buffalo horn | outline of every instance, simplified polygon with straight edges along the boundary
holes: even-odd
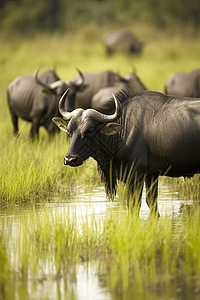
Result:
[[[41,68],[39,68],[35,71],[34,76],[34,77],[37,83],[45,88],[51,89],[51,87],[39,80],[38,75],[39,69]]]
[[[65,98],[69,90],[69,87],[63,94],[59,102],[59,110],[64,119],[69,120],[73,117],[77,116],[79,113],[83,111],[83,109],[82,108],[78,108],[76,109],[71,112],[66,111],[64,106],[65,102]]]
[[[63,84],[63,81],[61,80],[60,80],[53,82],[49,87],[49,88],[54,90],[55,89],[59,87]]]
[[[121,115],[121,103],[117,99],[113,93],[112,93],[115,103],[115,108],[116,106],[115,113],[111,115],[106,115],[95,110],[96,109],[91,109],[83,110],[82,108],[78,108],[74,110],[71,112],[66,111],[64,106],[66,94],[68,93],[69,89],[69,87],[64,93],[61,98],[59,102],[59,110],[64,119],[69,120],[73,117],[78,116],[82,111],[83,113],[84,118],[88,117],[92,117],[93,118],[97,121],[101,123],[107,123],[112,122],[118,119]]]
[[[84,84],[84,77],[81,71],[77,68],[76,69],[79,74],[81,78],[78,84],[79,86],[80,84],[80,86]]]

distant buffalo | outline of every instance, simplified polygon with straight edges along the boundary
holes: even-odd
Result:
[[[176,96],[189,97],[200,98],[200,69],[196,69],[191,72],[181,72],[173,74],[166,83],[165,86],[165,93],[168,94]]]
[[[61,96],[64,92],[68,89],[69,85],[63,81],[61,81],[54,71],[50,70],[43,73],[39,76],[37,75],[38,69],[33,76],[20,76],[13,80],[8,86],[7,91],[8,103],[14,128],[14,134],[17,135],[18,133],[18,118],[21,118],[27,121],[32,123],[30,134],[30,138],[39,138],[39,127],[44,126],[50,135],[54,134],[57,130],[57,126],[52,122],[52,117],[60,116],[58,108],[58,103]],[[83,86],[83,79],[73,85],[70,86],[69,98],[71,94],[72,99],[75,92]]]
[[[67,80],[65,81],[59,80],[51,84],[46,84],[37,76],[38,70],[34,73],[35,81],[36,81],[38,85],[43,87],[42,92],[47,95],[50,96],[56,94],[59,99],[67,89],[69,89],[67,99],[66,109],[71,110],[75,109],[74,108],[75,102],[75,97],[76,99],[78,93],[83,91],[89,87],[89,85],[85,83],[85,78],[82,73],[78,68],[77,70],[79,74],[80,75],[76,77],[76,80]]]
[[[74,79],[65,81],[59,80],[51,84],[47,84],[40,79],[37,75],[38,71],[35,74],[35,80],[42,88],[42,92],[49,96],[56,93],[59,97],[69,88],[66,98],[65,104],[68,111],[72,111],[76,108],[89,108],[93,107],[92,100],[93,96],[102,88],[117,85],[121,83],[121,77],[117,74],[109,70],[105,70],[98,73],[82,72],[77,68],[79,74]],[[123,81],[128,81],[124,77]]]
[[[114,31],[105,33],[103,37],[103,42],[106,49],[107,54],[110,55],[114,54],[117,51],[121,51],[130,54],[140,53],[142,49],[142,44],[131,31],[127,30],[121,30],[119,31]]]

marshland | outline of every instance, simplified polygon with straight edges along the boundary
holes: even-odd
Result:
[[[200,299],[200,213],[199,202],[200,192],[199,187],[200,177],[171,179],[163,177],[159,179],[159,192],[158,203],[161,215],[160,219],[149,217],[144,196],[140,217],[128,211],[126,205],[126,194],[123,186],[119,184],[116,200],[112,202],[107,199],[95,163],[91,158],[78,168],[70,168],[62,163],[69,144],[66,133],[61,132],[50,140],[44,128],[40,128],[40,139],[35,141],[29,139],[30,124],[20,119],[19,137],[14,137],[12,125],[7,103],[6,87],[18,75],[32,75],[40,65],[42,71],[54,68],[62,80],[73,79],[77,74],[76,67],[83,71],[98,72],[108,69],[123,75],[135,71],[141,80],[149,90],[164,92],[164,84],[171,74],[180,71],[190,71],[198,67],[200,59],[200,31],[191,25],[172,27],[161,29],[153,25],[138,22],[131,25],[131,29],[138,34],[145,45],[141,55],[130,56],[119,52],[108,58],[100,40],[106,28],[91,24],[71,33],[37,34],[30,36],[2,35],[0,45],[0,121],[1,125],[0,218],[0,299],[94,299]]]

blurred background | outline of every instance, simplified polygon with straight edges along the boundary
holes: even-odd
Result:
[[[134,1],[124,0],[74,0],[76,1],[62,0],[0,0],[0,24],[1,32],[10,32],[15,33],[28,34],[39,31],[48,32],[64,32],[77,29],[90,23],[94,22],[101,26],[126,26],[135,21],[140,21],[154,24],[160,27],[172,26],[178,22],[181,24],[193,24],[197,29],[200,25],[200,4],[199,0],[186,1],[174,0],[138,0]]]
[[[200,55],[199,49],[200,45],[200,0],[185,1],[175,0],[137,0],[133,1],[123,0],[76,0],[72,1],[66,0],[0,0],[0,112],[3,125],[11,132],[11,124],[7,104],[7,87],[18,75],[33,75],[35,70],[41,66],[40,73],[53,68],[61,80],[73,80],[78,74],[76,70],[77,66],[82,72],[100,72],[104,70],[111,70],[123,76],[134,71],[148,89],[163,92],[165,83],[172,74],[180,71],[189,72],[199,67]],[[105,35],[110,32],[128,30],[127,35],[119,40],[119,44],[124,46],[124,52],[117,51],[112,55],[108,55],[110,50],[105,43]],[[128,42],[129,32],[133,33],[138,41],[141,51],[129,52],[125,49],[130,48]],[[111,35],[107,40],[112,42],[115,37]]]

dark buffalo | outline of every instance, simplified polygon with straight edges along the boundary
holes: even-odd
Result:
[[[165,93],[168,94],[176,96],[200,98],[200,69],[196,69],[191,72],[187,73],[188,72],[181,72],[173,74],[166,83],[165,86]]]
[[[127,74],[122,77],[119,77],[119,81],[114,84],[116,85],[109,87],[107,87],[103,88],[96,93],[92,98],[91,103],[91,107],[101,112],[106,113],[107,113],[114,109],[114,101],[110,94],[114,93],[115,94],[122,90],[133,93],[139,93],[143,92],[148,89],[146,87],[135,73],[130,73],[132,74]]]
[[[42,82],[38,77],[36,71],[35,76],[36,82],[43,87],[42,91],[48,95],[53,95],[56,91],[56,94],[61,96],[66,89],[69,88],[69,93],[68,91],[65,104],[67,111],[71,111],[79,107],[84,108],[89,108],[93,106],[92,99],[93,95],[95,95],[101,88],[116,85],[120,85],[122,78],[123,80],[123,87],[125,81],[128,86],[128,82],[132,82],[136,79],[127,79],[123,78],[109,70],[106,70],[99,73],[82,72],[78,69],[79,75],[72,80],[65,81],[59,80],[56,82],[49,85]]]
[[[38,77],[38,69],[33,76],[20,76],[10,83],[7,89],[8,101],[9,106],[13,124],[14,128],[14,134],[18,134],[18,119],[19,117],[27,121],[32,123],[30,134],[30,138],[39,137],[39,127],[43,126],[47,129],[48,133],[52,135],[57,131],[57,127],[55,125],[52,121],[52,116],[60,116],[58,108],[58,103],[61,96],[70,86],[69,97],[73,98],[77,91],[77,90],[81,90],[84,86],[83,82],[83,78],[75,84],[68,84],[65,82],[60,80],[54,71],[50,70],[45,72]],[[41,91],[41,85],[43,88]]]
[[[127,184],[132,195],[132,199],[133,203],[137,201],[140,208],[143,183],[145,182],[146,186],[146,200],[151,212],[158,214],[157,200],[158,188],[158,179],[159,175],[166,175],[172,177],[177,177],[181,176],[188,177],[192,176],[200,171],[200,100],[189,98],[173,97],[157,92],[148,91],[137,95],[119,94],[115,99],[116,111],[111,115],[107,115],[100,113],[93,109],[77,109],[70,113],[64,109],[65,96],[62,97],[59,104],[59,109],[64,119],[54,118],[55,123],[69,134],[70,140],[69,148],[64,158],[64,164],[74,167],[80,166],[87,159],[91,156],[97,161],[99,170],[100,170],[104,179],[107,193],[115,193],[116,189],[117,179],[121,180]],[[139,197],[135,200],[135,191],[138,191]],[[119,102],[123,102],[122,106]]]
[[[66,107],[66,109],[70,111],[74,109],[75,107],[74,108],[75,99],[79,93],[80,92],[85,92],[83,91],[89,87],[90,86],[86,83],[85,82],[85,78],[82,73],[78,68],[77,70],[80,76],[77,76],[76,80],[69,80],[63,81],[59,79],[51,84],[47,84],[40,79],[37,74],[38,74],[38,70],[34,73],[35,80],[38,84],[39,85],[43,87],[42,92],[47,95],[49,96],[56,95],[59,100],[60,98],[67,89],[69,89],[67,96]]]
[[[120,30],[120,31],[116,31],[108,32],[103,36],[103,42],[106,49],[107,54],[110,55],[114,54],[117,51],[121,51],[129,54],[140,53],[142,48],[142,44],[136,37],[131,30]]]
[[[40,126],[44,126],[51,135],[56,131],[56,127],[52,120],[52,116],[59,116],[58,105],[58,96],[55,95],[49,98],[48,98],[41,93],[41,89],[35,81],[34,76],[19,76],[10,83],[7,88],[8,102],[14,128],[14,134],[18,134],[18,119],[19,117],[29,122],[32,122],[32,126],[30,132],[30,137],[33,138],[38,135]],[[40,75],[40,79],[47,84],[51,84],[57,82],[59,79],[54,71],[49,70]]]

